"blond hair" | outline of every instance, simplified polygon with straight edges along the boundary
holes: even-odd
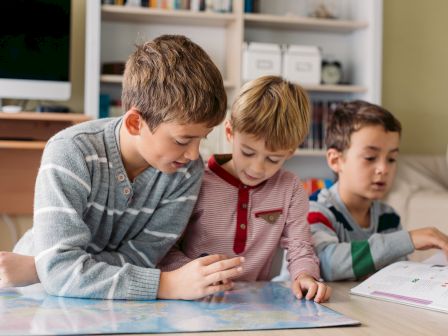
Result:
[[[175,121],[181,123],[204,123],[211,127],[218,125],[224,119],[226,112],[227,99],[222,77],[219,70],[204,50],[185,36],[179,35],[163,35],[153,40],[136,46],[136,50],[131,54],[126,64],[123,81],[122,102],[125,111],[134,108],[139,111],[151,130],[153,130],[163,122]]]
[[[310,116],[310,105],[308,96],[304,90],[298,85],[291,83],[276,76],[264,76],[246,83],[242,88],[232,107],[231,117],[230,121],[234,131],[253,135],[260,139],[264,139],[266,146],[269,150],[282,150],[289,149],[294,150],[300,145],[306,136],[309,130]]]

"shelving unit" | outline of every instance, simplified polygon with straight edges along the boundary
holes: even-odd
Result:
[[[48,139],[62,129],[87,120],[90,118],[82,114],[68,113],[40,113],[32,112],[4,113],[0,112],[0,156],[2,160],[0,167],[0,183],[2,190],[0,194],[0,213],[15,215],[31,214],[32,211],[35,181],[43,150]]]
[[[381,104],[382,6],[382,0],[341,0],[340,19],[320,19],[307,17],[303,10],[304,1],[282,0],[277,1],[260,0],[261,13],[244,13],[244,0],[233,0],[233,13],[196,12],[181,10],[168,10],[107,5],[101,5],[99,0],[88,0],[86,4],[87,16],[86,25],[86,59],[85,114],[98,118],[99,93],[104,92],[116,99],[120,97],[122,77],[115,75],[100,75],[101,64],[105,62],[125,62],[137,42],[152,39],[162,34],[184,34],[204,48],[222,72],[229,99],[229,105],[242,85],[242,51],[244,41],[305,45],[317,45],[321,48],[324,59],[333,59],[341,62],[344,74],[344,85],[304,85],[313,99],[334,100],[362,99]],[[228,150],[223,139],[224,133],[219,128],[205,145],[207,152],[224,151]],[[293,159],[300,167],[302,160],[309,160],[311,155],[323,160],[325,152],[299,150]]]

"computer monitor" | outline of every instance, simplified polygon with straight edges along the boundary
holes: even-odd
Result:
[[[71,94],[70,71],[71,0],[1,0],[0,5],[0,98],[30,99],[41,100],[68,100]]]

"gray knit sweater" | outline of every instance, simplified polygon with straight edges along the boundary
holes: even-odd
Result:
[[[129,180],[122,162],[116,134],[121,124],[121,118],[89,121],[69,128],[58,133],[50,140],[45,148],[36,182],[33,227],[16,245],[15,252],[34,255],[39,278],[48,293],[60,296],[111,299],[155,299],[158,291],[160,272],[155,266],[172,246],[185,228],[198,194],[203,170],[202,160],[193,161],[173,174],[165,174],[151,167],[142,172],[133,182]]]

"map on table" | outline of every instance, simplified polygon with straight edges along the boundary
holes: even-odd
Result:
[[[71,335],[76,334],[153,333],[249,330],[309,328],[354,325],[360,323],[315,302],[295,299],[287,283],[275,282],[237,282],[234,290],[214,295],[198,301],[161,300],[153,301],[98,300],[55,297],[46,294],[40,285],[35,285],[21,289],[0,289],[0,335],[49,334]]]

